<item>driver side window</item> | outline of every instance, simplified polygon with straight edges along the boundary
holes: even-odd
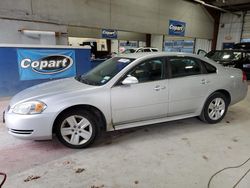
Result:
[[[162,58],[158,59],[153,59],[145,61],[142,63],[138,65],[131,71],[127,74],[135,77],[138,79],[139,83],[153,81],[164,79],[164,59]]]

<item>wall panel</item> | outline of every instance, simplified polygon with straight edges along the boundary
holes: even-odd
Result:
[[[0,5],[0,18],[9,18],[13,19],[46,22],[78,28],[80,27],[101,28],[109,28],[124,31],[141,32],[155,34],[167,34],[169,19],[174,19],[186,22],[187,26],[186,31],[186,36],[211,39],[213,32],[213,20],[204,7],[200,5],[182,0],[125,0],[49,0],[18,0],[1,0]]]

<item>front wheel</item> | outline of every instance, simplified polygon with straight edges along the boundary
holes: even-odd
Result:
[[[199,118],[203,121],[213,124],[218,122],[222,120],[226,114],[228,107],[228,101],[225,96],[221,93],[213,93],[208,99],[205,104],[202,112]]]
[[[87,111],[83,110],[73,110],[73,111],[62,114],[59,118],[56,124],[56,134],[60,142],[64,144],[66,146],[72,148],[78,148],[76,149],[84,148],[90,145],[94,140],[97,134],[97,125],[92,114]]]

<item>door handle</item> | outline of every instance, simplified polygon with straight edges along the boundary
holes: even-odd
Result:
[[[158,85],[156,86],[155,86],[154,90],[157,91],[159,91],[161,88],[162,87]]]
[[[206,80],[204,79],[202,79],[201,82],[201,84],[206,84]]]
[[[158,85],[156,86],[155,86],[154,90],[157,91],[166,89],[166,86],[162,86]]]
[[[207,84],[211,82],[205,79],[202,79],[201,82],[201,84]]]

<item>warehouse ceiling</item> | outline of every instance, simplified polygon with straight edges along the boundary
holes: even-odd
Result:
[[[205,3],[213,5],[224,9],[230,11],[243,11],[250,10],[250,0],[203,0]]]

